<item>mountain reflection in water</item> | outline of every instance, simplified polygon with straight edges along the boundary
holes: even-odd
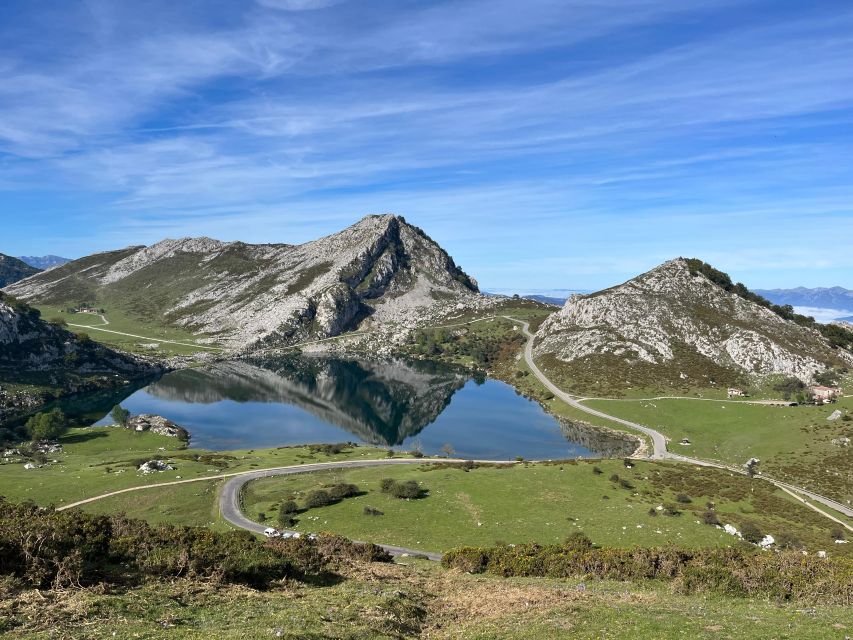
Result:
[[[431,362],[395,360],[375,361],[323,357],[294,356],[270,360],[239,360],[219,362],[205,368],[175,371],[129,396],[122,404],[133,413],[158,413],[186,427],[192,435],[191,446],[212,449],[239,449],[355,439],[371,445],[408,449],[419,445],[426,454],[438,454],[448,443],[458,457],[507,459],[522,456],[529,459],[587,457],[628,454],[634,449],[631,440],[575,424],[561,423],[543,411],[538,404],[518,395],[511,386],[494,380],[474,379],[469,371]]]

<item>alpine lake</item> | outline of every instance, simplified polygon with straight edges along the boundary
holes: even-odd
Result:
[[[545,412],[539,404],[518,394],[510,385],[465,370],[429,361],[400,359],[379,361],[298,355],[273,359],[229,360],[205,367],[169,372],[158,379],[115,391],[70,398],[59,404],[78,425],[110,425],[109,409],[119,403],[133,414],[159,414],[191,432],[190,447],[217,450],[268,448],[315,443],[353,442],[405,451],[417,449],[428,455],[446,455],[466,459],[510,460],[520,457],[530,460],[625,456],[633,452],[633,441],[615,434],[558,419]]]

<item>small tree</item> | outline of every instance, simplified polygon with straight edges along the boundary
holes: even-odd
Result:
[[[115,405],[112,410],[110,414],[115,423],[122,426],[126,426],[130,418],[130,414],[129,410],[125,409],[119,405]]]
[[[445,443],[442,447],[441,449],[444,454],[448,457],[452,457],[454,453],[454,449],[450,443]]]
[[[55,408],[48,412],[39,413],[31,417],[26,423],[26,427],[33,441],[53,440],[59,437],[65,430],[67,426],[66,417],[60,409]]]
[[[756,524],[748,521],[741,524],[741,534],[744,540],[756,544],[764,538],[763,534]]]
[[[720,525],[720,521],[715,511],[709,509],[704,512],[702,517],[702,521],[707,525],[718,526]]]
[[[293,514],[298,512],[298,505],[293,499],[289,499],[282,502],[278,511],[283,514]]]
[[[319,489],[319,490],[310,491],[306,497],[305,504],[305,508],[314,508],[326,506],[333,502],[332,498],[326,490]]]
[[[344,483],[339,483],[329,488],[328,492],[332,501],[338,501],[351,496],[356,496],[361,492],[358,486],[354,484]]]

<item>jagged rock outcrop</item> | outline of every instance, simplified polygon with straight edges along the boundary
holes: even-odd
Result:
[[[601,373],[600,378],[620,377],[623,385],[642,384],[644,380],[676,381],[701,386],[715,377],[719,380],[728,371],[735,375],[787,375],[809,381],[829,365],[851,363],[851,355],[842,349],[835,349],[815,330],[784,319],[769,309],[722,288],[701,273],[694,272],[685,259],[679,258],[668,262],[621,285],[593,294],[572,296],[561,310],[544,321],[536,335],[535,356]]]
[[[283,345],[336,335],[359,326],[381,327],[412,322],[438,305],[448,306],[479,297],[476,281],[466,275],[446,252],[419,229],[396,215],[369,216],[340,232],[302,245],[271,244],[257,245],[200,238],[165,240],[149,247],[136,247],[84,257],[13,285],[9,292],[33,303],[74,304],[87,300],[104,307],[127,309],[157,321],[189,328],[234,349]]]
[[[189,432],[184,428],[169,420],[161,416],[152,414],[141,414],[132,417],[127,421],[126,428],[141,432],[149,431],[152,433],[169,437],[174,437],[184,441],[188,441],[190,436]]]
[[[26,278],[39,273],[40,269],[33,267],[19,259],[2,254],[0,254],[0,288],[5,287]]]

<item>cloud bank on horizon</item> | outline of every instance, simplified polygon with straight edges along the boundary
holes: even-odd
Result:
[[[368,213],[394,211],[424,228],[487,288],[597,288],[611,285],[677,255],[698,256],[754,287],[853,285],[853,163],[853,9],[834,2],[682,0],[437,0],[260,0],[242,3],[88,0],[79,3],[9,1],[0,28],[0,211],[4,231],[0,253],[76,255],[187,234],[260,242],[302,242],[339,229]]]

